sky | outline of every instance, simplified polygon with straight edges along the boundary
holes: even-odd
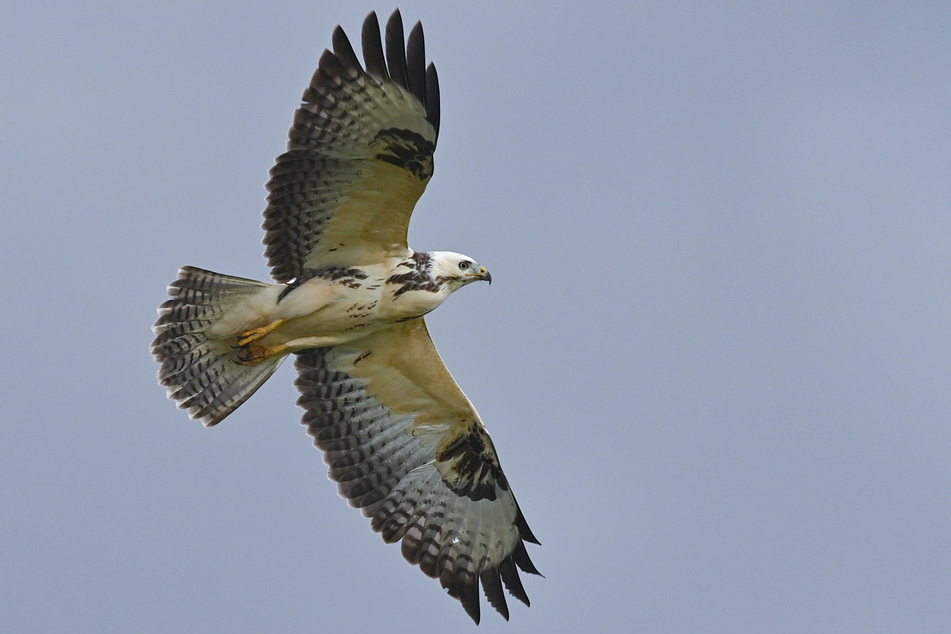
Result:
[[[947,2],[786,3],[590,2],[403,2],[404,21],[424,24],[428,56],[439,67],[443,113],[434,177],[409,227],[413,249],[466,252],[492,271],[493,284],[468,286],[427,318],[437,348],[485,422],[528,523],[543,545],[528,548],[544,578],[522,575],[532,608],[512,601],[508,624],[483,602],[482,632],[951,632],[951,8]],[[353,37],[370,9],[386,17],[394,6],[312,1],[15,2],[0,11],[0,205],[3,440],[0,444],[0,630],[15,632],[256,632],[477,631],[460,606],[371,531],[367,520],[341,500],[300,421],[290,363],[224,423],[207,430],[167,400],[149,353],[155,310],[180,265],[267,280],[260,225],[267,171],[284,148],[293,110],[338,22]]]

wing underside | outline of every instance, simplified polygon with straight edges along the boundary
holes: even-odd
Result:
[[[426,67],[423,32],[419,23],[411,30],[405,48],[401,16],[397,10],[387,23],[384,48],[376,15],[371,12],[362,28],[362,45],[365,68],[361,65],[346,35],[338,25],[333,36],[333,51],[326,50],[294,116],[286,152],[278,157],[267,184],[268,203],[264,216],[266,254],[273,279],[284,284],[302,275],[305,271],[335,265],[355,265],[407,249],[406,232],[412,211],[432,175],[433,157],[439,126],[439,88],[434,65]]]
[[[371,526],[388,542],[401,542],[402,555],[431,577],[437,578],[450,595],[459,599],[470,616],[478,623],[480,583],[490,603],[507,619],[509,614],[502,585],[520,601],[529,602],[516,569],[537,574],[523,541],[537,542],[526,523],[499,464],[493,444],[470,402],[456,385],[433,346],[422,317],[343,346],[306,350],[297,356],[299,403],[306,411],[302,421],[325,455],[332,479],[338,482],[340,493],[371,519]]]

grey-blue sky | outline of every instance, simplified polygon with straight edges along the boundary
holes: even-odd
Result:
[[[465,289],[428,319],[438,348],[487,423],[528,520],[544,545],[531,553],[546,579],[526,579],[533,608],[515,607],[508,625],[484,607],[483,631],[923,631],[951,628],[951,491],[950,180],[951,11],[945,3],[782,4],[636,3],[410,3],[400,4],[406,22],[424,21],[428,55],[439,67],[444,111],[434,178],[413,219],[411,246],[467,252],[492,270],[495,284]],[[17,631],[434,631],[471,627],[459,606],[369,530],[366,520],[338,499],[318,453],[300,427],[290,366],[221,426],[206,431],[165,400],[147,352],[154,311],[177,267],[185,263],[265,279],[259,224],[267,169],[283,149],[292,111],[337,22],[354,36],[367,10],[388,14],[394,7],[314,2],[98,2],[85,6],[43,2],[8,6],[0,23],[0,154],[5,209],[2,241],[5,429],[0,449],[0,626]]]

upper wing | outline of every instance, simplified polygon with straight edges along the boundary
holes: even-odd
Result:
[[[338,25],[333,35],[333,52],[324,51],[309,87],[305,91],[289,134],[288,151],[278,157],[267,186],[269,203],[264,213],[265,253],[276,282],[287,283],[305,271],[331,265],[350,265],[379,260],[386,254],[407,249],[407,229],[412,210],[431,177],[439,123],[439,84],[434,65],[426,67],[422,27],[418,22],[410,34],[404,51],[402,18],[396,10],[386,25],[386,61],[376,14],[371,12],[363,24],[362,41],[366,70],[362,68],[345,33]]]
[[[538,575],[522,540],[537,543],[521,513],[500,466],[495,449],[473,406],[455,383],[433,345],[422,317],[337,347],[312,349],[299,353],[296,363],[299,374],[296,384],[302,395],[298,402],[306,410],[302,422],[322,450],[341,494],[371,519],[371,526],[388,542],[402,541],[402,555],[431,577],[438,578],[451,596],[458,598],[469,615],[479,623],[479,580],[491,604],[508,620],[502,582],[511,594],[529,605],[516,568]]]

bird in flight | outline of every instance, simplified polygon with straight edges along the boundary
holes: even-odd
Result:
[[[480,618],[480,584],[490,604],[506,619],[510,618],[503,588],[528,606],[529,602],[517,569],[538,575],[523,542],[538,543],[523,517],[482,420],[443,364],[423,319],[455,291],[475,281],[491,281],[490,273],[473,258],[453,252],[414,252],[406,244],[410,215],[431,178],[440,117],[439,87],[435,66],[426,64],[422,26],[417,22],[406,41],[398,9],[387,22],[384,41],[375,12],[366,17],[362,30],[363,66],[341,27],[333,31],[333,51],[326,50],[294,116],[287,147],[271,170],[263,225],[265,250],[274,284],[184,266],[167,290],[171,298],[159,306],[151,352],[161,366],[157,378],[180,407],[209,427],[217,424],[249,398],[293,352],[304,425],[321,451],[342,496],[365,515],[387,543],[400,542],[403,556],[457,598],[476,624]]]

